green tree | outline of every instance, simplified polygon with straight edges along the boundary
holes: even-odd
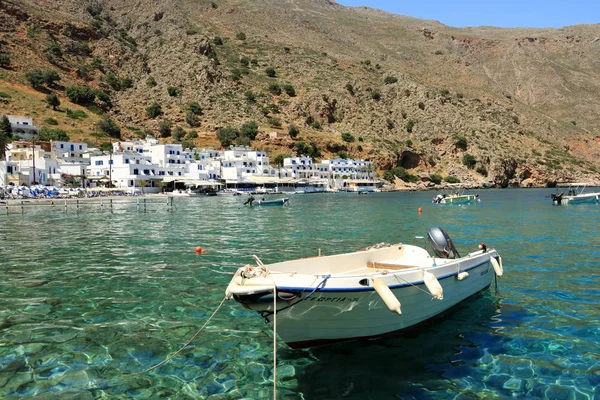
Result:
[[[299,131],[298,127],[295,124],[291,124],[288,128],[288,133],[292,139],[294,139],[298,137]]]
[[[394,121],[392,119],[388,118],[386,118],[386,125],[388,129],[393,129],[394,127]]]
[[[43,72],[44,82],[49,86],[53,86],[55,82],[59,81],[62,79],[61,78],[57,71],[53,70],[47,70]]]
[[[419,109],[424,110],[425,108],[425,106],[423,102],[419,102],[418,105]]]
[[[180,142],[185,135],[186,134],[185,130],[181,127],[180,126],[176,126],[173,130],[172,132],[172,136],[175,141]]]
[[[353,94],[355,94],[353,85],[349,83],[347,83],[345,87],[348,92],[353,96],[355,95]]]
[[[413,120],[408,120],[407,124],[406,125],[406,129],[408,133],[412,132],[415,124]]]
[[[246,37],[245,33],[241,32],[237,32],[239,33],[236,33],[236,39],[244,41],[245,39],[246,41]]]
[[[244,56],[240,58],[240,64],[245,67],[248,67],[250,63],[250,59],[246,56]]]
[[[456,136],[458,137],[454,137],[455,141],[455,146],[458,148],[464,150],[462,151],[466,151],[468,146],[467,139],[464,137]]]
[[[171,131],[172,123],[168,120],[163,120],[159,122],[159,127],[158,129],[161,136],[161,137],[165,138],[171,136],[172,130]]]
[[[169,86],[167,89],[168,94],[172,97],[176,97],[181,95],[182,91],[179,87]]]
[[[216,135],[220,142],[222,147],[226,148],[232,145],[235,140],[239,136],[239,132],[234,128],[230,127],[221,128],[217,130]]]
[[[381,95],[379,91],[376,90],[371,92],[371,98],[376,101],[379,101],[381,99]]]
[[[200,123],[199,119],[197,115],[190,111],[189,111],[187,112],[186,113],[185,120],[187,124],[191,127],[196,127],[200,125]]]
[[[52,140],[57,141],[69,141],[70,139],[67,133],[63,130],[59,129],[55,129],[44,127],[39,130],[38,139],[42,141],[48,141]]]
[[[158,84],[153,76],[148,76],[148,78],[146,80],[146,85],[149,87],[154,87]]]
[[[462,159],[462,163],[470,169],[474,168],[477,162],[476,158],[472,155],[467,153],[468,154],[464,154]]]
[[[266,75],[269,77],[276,77],[276,70],[272,67],[268,67],[265,71]]]
[[[153,104],[146,108],[146,113],[149,118],[156,118],[159,116],[163,113],[160,104],[159,104],[155,102]]]
[[[355,141],[355,139],[353,135],[349,133],[342,133],[341,136],[342,140],[348,143],[350,143]]]
[[[86,86],[78,86],[74,85],[76,86],[71,86],[66,88],[65,93],[70,100],[74,103],[84,105],[90,104],[95,100],[96,96],[95,91]]]
[[[248,137],[250,140],[254,140],[256,137],[258,133],[258,126],[256,122],[254,121],[247,121],[241,126],[240,131],[241,135]]]
[[[253,103],[257,102],[256,101],[256,96],[251,90],[245,92],[245,98],[248,102]]]
[[[383,178],[388,181],[393,181],[396,177],[404,181],[411,182],[417,182],[419,178],[411,174],[405,169],[402,167],[398,166],[384,172]]]
[[[193,130],[192,130],[190,131],[189,131],[186,137],[187,140],[191,140],[195,139],[199,137],[197,132]]]
[[[273,159],[273,163],[276,167],[280,168],[283,167],[285,158],[289,157],[288,155],[280,154]]]
[[[191,112],[196,115],[201,115],[202,113],[202,108],[198,102],[190,102],[186,104],[185,109],[190,112]]]
[[[296,95],[296,93],[294,87],[290,84],[284,84],[283,87],[282,87],[286,94],[291,97],[295,97]]]
[[[399,80],[396,77],[392,76],[386,76],[384,79],[384,83],[387,84],[392,84],[397,82]]]
[[[121,135],[121,130],[119,126],[109,117],[105,115],[102,119],[97,122],[96,126],[99,131],[106,134],[111,137],[115,138],[120,139]]]
[[[0,67],[5,68],[10,66],[11,62],[11,60],[9,54],[4,53],[0,53]]]
[[[121,82],[118,76],[113,73],[109,73],[106,77],[106,82],[113,90],[117,91],[121,90]]]
[[[219,46],[223,45],[223,41],[221,37],[218,36],[213,39],[213,43],[218,46]]]
[[[448,176],[444,178],[444,181],[448,183],[460,183],[460,179],[454,176]]]
[[[44,81],[44,75],[42,71],[40,70],[34,70],[26,72],[25,76],[27,80],[33,88],[38,89],[43,85]]]
[[[0,160],[5,160],[5,156],[10,138],[12,134],[12,128],[9,120],[7,116],[3,115],[0,119]]]
[[[276,83],[271,83],[268,88],[269,92],[273,94],[274,95],[281,95],[282,91],[281,92],[281,87]]]
[[[106,93],[102,91],[98,90],[95,91],[95,92],[97,99],[103,103],[107,109],[112,107],[112,102],[110,96]]]
[[[56,111],[58,106],[60,105],[60,101],[56,93],[50,93],[46,95],[45,99],[46,103],[50,106]]]
[[[438,185],[441,183],[442,179],[441,175],[437,174],[434,174],[430,176],[430,180],[434,183]]]

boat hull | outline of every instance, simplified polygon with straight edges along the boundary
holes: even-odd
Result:
[[[349,340],[375,338],[397,333],[416,326],[436,317],[465,300],[490,286],[494,276],[494,269],[490,262],[490,256],[497,256],[495,252],[491,254],[483,253],[475,257],[462,258],[459,263],[450,262],[443,266],[431,269],[443,290],[443,299],[434,300],[423,279],[423,271],[419,269],[399,273],[393,272],[380,275],[377,279],[382,279],[401,305],[401,315],[391,312],[382,297],[369,282],[370,277],[362,276],[350,277],[344,282],[335,282],[328,280],[321,287],[293,286],[289,285],[285,278],[279,280],[276,275],[270,278],[277,286],[278,299],[276,303],[277,311],[276,323],[272,313],[274,308],[272,285],[268,280],[250,296],[234,295],[235,299],[249,309],[257,311],[265,318],[280,337],[292,348],[303,348]],[[458,279],[458,272],[468,272],[468,277],[462,280]],[[354,282],[354,286],[343,288],[350,282]],[[364,286],[359,285],[366,280],[368,283]]]
[[[600,202],[600,193],[594,193],[590,194],[581,195],[573,196],[567,196],[563,197],[562,202],[566,204],[594,204]]]
[[[284,199],[266,200],[256,200],[250,204],[252,207],[261,206],[283,206],[287,204],[288,204],[289,200],[288,198],[282,198]]]

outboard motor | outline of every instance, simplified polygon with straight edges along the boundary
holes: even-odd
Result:
[[[428,230],[428,239],[436,255],[441,258],[446,258],[453,259],[461,256],[456,249],[452,241],[445,231],[438,227],[434,227]]]

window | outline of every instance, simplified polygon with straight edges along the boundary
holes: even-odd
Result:
[[[127,164],[131,163],[130,162],[130,160],[128,159],[124,159],[124,163]]]
[[[82,150],[82,145],[79,145],[79,150]]]
[[[133,171],[133,173],[134,175],[138,175],[139,173],[139,169],[135,168]]]
[[[103,160],[96,160],[95,163],[96,166],[102,166],[103,164]]]

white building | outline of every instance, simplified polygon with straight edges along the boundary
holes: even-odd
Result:
[[[120,152],[122,153],[97,155],[90,157],[90,165],[87,169],[87,175],[90,180],[110,180],[113,187],[117,187],[126,190],[133,190],[140,187],[141,183],[145,183],[145,187],[144,191],[150,193],[159,191],[159,183],[164,175],[164,170],[157,165],[152,163],[150,157],[134,152]]]
[[[6,115],[11,125],[12,134],[22,139],[27,139],[36,138],[39,134],[40,128],[34,125],[32,117]]]
[[[34,184],[49,185],[55,185],[60,174],[58,162],[51,157],[51,153],[46,151],[49,147],[47,142],[35,144],[33,142],[15,141],[8,145],[6,168],[6,175],[1,180],[9,184],[22,185],[29,186]]]
[[[90,156],[87,143],[72,142],[52,141],[52,146],[51,150],[53,154],[53,158],[55,158],[61,162],[68,163],[77,163],[87,165],[90,163]]]
[[[318,169],[312,158],[303,156],[301,157],[292,157],[284,159],[283,164],[282,177],[291,177],[299,179],[303,179],[320,178],[319,170]]]
[[[232,182],[242,182],[253,176],[264,177],[278,177],[278,171],[269,165],[269,159],[265,152],[251,150],[246,147],[237,147],[223,152],[221,163],[221,179]]]

